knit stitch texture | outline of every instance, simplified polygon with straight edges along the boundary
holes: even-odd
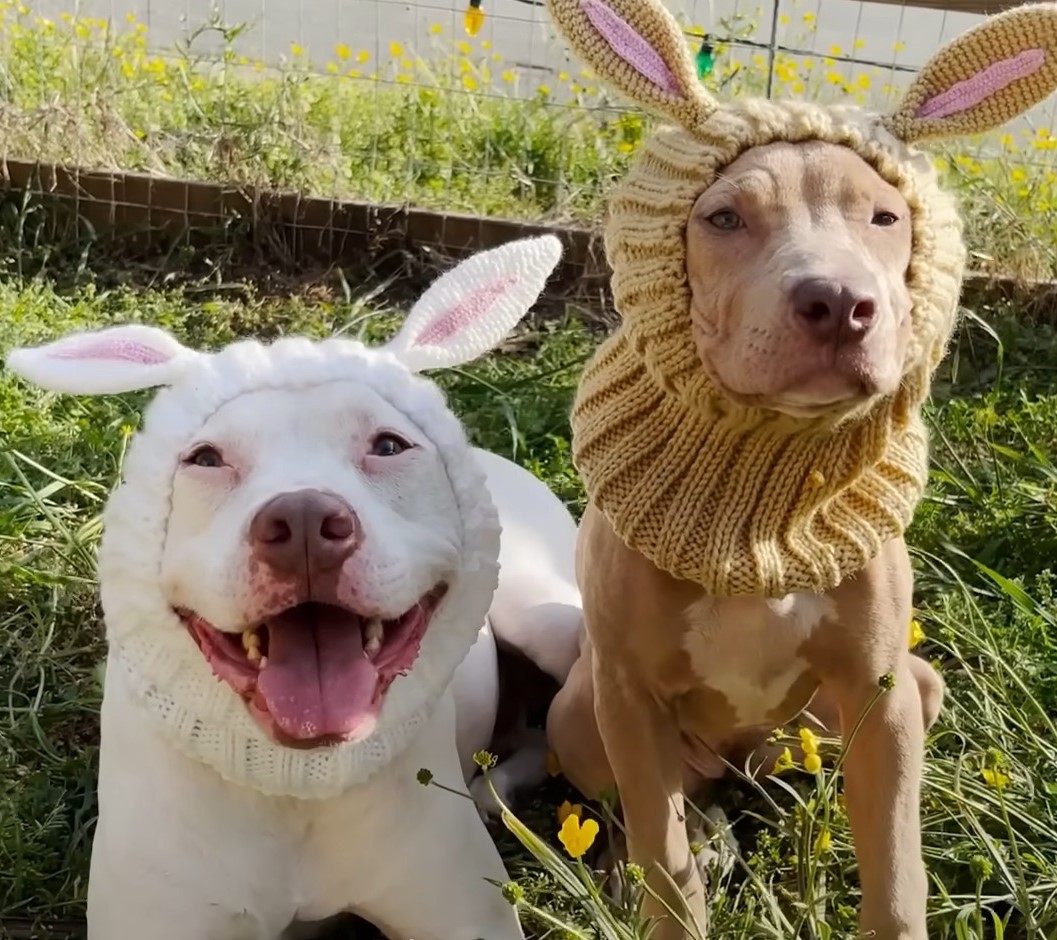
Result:
[[[662,128],[646,141],[637,161],[610,198],[604,239],[621,326],[598,349],[583,373],[572,414],[574,460],[590,497],[626,544],[672,575],[697,582],[713,595],[781,596],[794,591],[826,591],[862,567],[909,524],[927,481],[928,441],[920,411],[955,324],[966,255],[958,216],[927,158],[908,145],[915,140],[996,126],[1045,97],[1057,83],[1057,5],[1014,10],[978,27],[938,54],[913,84],[899,110],[886,118],[852,107],[754,100],[718,105],[695,78],[685,40],[671,15],[655,0],[604,0],[613,13],[657,50],[683,89],[672,94],[607,38],[585,11],[601,0],[548,0],[549,10],[570,44],[604,79],[680,126]],[[776,142],[823,141],[853,150],[902,193],[911,208],[913,249],[907,280],[912,300],[912,334],[898,391],[852,411],[806,420],[736,403],[707,375],[696,353],[690,314],[691,295],[686,266],[685,230],[692,206],[721,170],[749,148]],[[1044,62],[1031,70],[1035,54],[988,72],[989,65],[1044,49]],[[919,109],[966,80],[932,115]]]

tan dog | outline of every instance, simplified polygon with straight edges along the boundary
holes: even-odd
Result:
[[[919,808],[925,732],[938,716],[945,690],[937,673],[907,650],[913,579],[903,533],[926,481],[928,443],[919,411],[953,326],[964,257],[959,224],[924,158],[906,146],[925,137],[985,131],[1045,97],[1057,83],[1057,6],[1029,7],[995,18],[938,53],[891,116],[803,104],[759,102],[720,106],[699,85],[675,20],[653,0],[547,0],[551,13],[575,50],[606,80],[681,125],[657,133],[611,203],[606,242],[622,324],[586,368],[573,413],[574,453],[590,499],[580,530],[577,563],[587,634],[581,655],[550,711],[547,733],[566,776],[591,798],[616,784],[628,834],[628,851],[663,902],[647,898],[644,914],[660,917],[668,905],[706,927],[704,888],[687,836],[684,794],[749,756],[768,773],[774,756],[760,749],[770,731],[810,709],[827,727],[845,735],[862,720],[843,766],[846,804],[856,846],[862,890],[861,929],[878,940],[926,940],[927,879],[921,855]],[[656,940],[684,937],[678,920],[662,916]]]

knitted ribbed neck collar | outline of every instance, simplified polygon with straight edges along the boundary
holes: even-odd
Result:
[[[590,497],[627,545],[670,574],[699,583],[712,595],[782,596],[793,591],[826,591],[862,567],[909,524],[927,479],[928,447],[920,409],[953,327],[965,258],[960,223],[951,201],[939,188],[927,159],[894,139],[870,116],[854,110],[821,107],[807,103],[753,101],[717,112],[700,131],[663,130],[649,139],[639,160],[612,198],[605,239],[622,326],[599,349],[583,374],[573,412],[574,459]],[[900,390],[856,414],[806,420],[735,404],[709,378],[697,357],[691,320],[684,237],[692,206],[722,168],[750,147],[780,141],[819,140],[850,147],[902,192],[912,210],[913,252],[907,280],[912,300],[912,332]]]

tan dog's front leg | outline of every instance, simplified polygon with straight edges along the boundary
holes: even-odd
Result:
[[[679,940],[687,936],[679,919],[704,936],[707,924],[703,882],[690,849],[685,820],[682,749],[675,721],[626,670],[599,668],[596,654],[594,674],[596,716],[615,779],[628,837],[628,859],[645,870],[650,891],[643,905],[644,916],[662,918],[651,936],[652,940]]]
[[[905,654],[895,676],[895,686],[877,700],[863,721],[847,751],[844,764],[845,798],[856,849],[862,892],[861,927],[863,934],[881,940],[926,940],[927,879],[921,853],[920,798],[925,733],[920,692],[910,662],[910,656]],[[873,689],[851,686],[834,688],[840,710],[842,735],[847,739],[873,696]]]

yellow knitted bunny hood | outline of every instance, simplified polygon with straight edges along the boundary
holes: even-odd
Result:
[[[931,161],[913,145],[927,139],[981,133],[1002,125],[1046,98],[1057,85],[1057,3],[1021,7],[989,19],[950,43],[925,65],[895,111],[881,116],[856,107],[754,99],[720,104],[700,84],[682,30],[658,0],[546,0],[551,16],[575,52],[605,80],[636,102],[672,121],[647,140],[634,166],[610,198],[604,239],[621,327],[600,346],[583,374],[572,414],[574,459],[590,498],[626,543],[672,575],[699,583],[712,594],[782,596],[793,591],[826,591],[862,567],[909,524],[927,480],[928,439],[920,410],[954,327],[966,255],[954,202],[939,188]],[[850,148],[902,194],[911,210],[912,254],[906,280],[912,303],[911,332],[899,389],[849,412],[804,419],[737,403],[702,366],[692,333],[685,236],[692,207],[721,171],[747,149],[775,142],[821,141]]]

